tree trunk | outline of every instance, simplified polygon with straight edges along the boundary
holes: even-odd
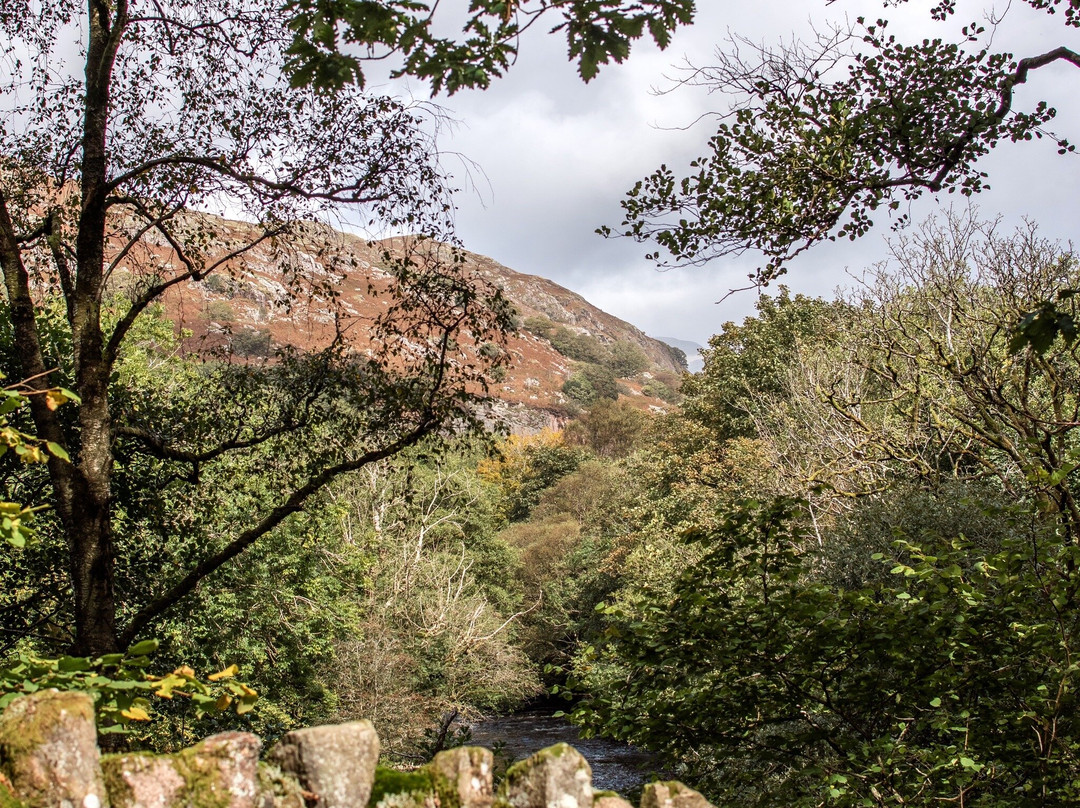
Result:
[[[74,594],[75,639],[74,648],[77,654],[94,656],[119,651],[115,624],[114,551],[111,528],[112,428],[108,396],[109,364],[105,356],[100,309],[104,290],[105,242],[108,185],[107,146],[112,70],[126,20],[127,0],[111,3],[89,0],[89,36],[85,74],[86,90],[82,145],[81,205],[76,242],[76,274],[73,299],[69,304],[75,359],[75,388],[82,401],[79,412],[79,445],[76,494],[64,525],[71,557],[70,570]]]

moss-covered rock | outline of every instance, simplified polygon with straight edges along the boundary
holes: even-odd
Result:
[[[304,791],[296,780],[290,776],[285,774],[277,767],[260,761],[257,774],[259,795],[257,801],[258,808],[306,808],[306,803],[304,797]]]
[[[368,804],[369,808],[374,808],[385,801],[388,796],[411,795],[419,799],[420,804],[430,795],[434,793],[434,786],[430,771],[426,768],[410,771],[401,771],[380,764],[376,768]],[[396,799],[395,803],[402,802]]]
[[[112,755],[103,761],[104,774],[113,808],[264,808],[258,774],[258,757],[262,742],[250,733],[228,732],[212,736],[194,746],[172,755],[155,756],[143,754]]]
[[[108,801],[102,779],[92,698],[88,694],[48,689],[26,695],[12,701],[0,716],[0,771],[7,779],[15,798],[29,808],[106,808]]]
[[[614,792],[609,791],[594,793],[593,808],[633,808],[632,804]]]
[[[695,790],[677,781],[668,781],[650,783],[645,786],[641,801],[641,808],[713,808],[706,798]]]
[[[440,808],[491,808],[494,800],[493,782],[494,757],[491,751],[478,747],[459,747],[440,752],[428,766],[435,791],[439,798]]]
[[[591,785],[591,769],[587,761],[572,747],[564,742],[542,750],[509,768],[495,798],[495,808],[593,808],[593,793]]]

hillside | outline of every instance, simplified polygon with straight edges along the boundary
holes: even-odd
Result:
[[[334,232],[335,248],[332,255],[323,248],[328,231],[312,224],[310,241],[302,236],[284,244],[256,248],[224,272],[169,292],[165,297],[166,311],[189,334],[192,345],[229,346],[237,353],[256,356],[269,354],[275,346],[316,347],[325,344],[344,321],[347,339],[364,348],[364,324],[385,309],[391,277],[383,266],[383,252],[399,255],[405,244],[403,238],[371,242],[350,234]],[[615,349],[641,357],[641,367],[618,375],[619,396],[644,410],[666,411],[683,370],[680,353],[630,324],[597,308],[579,295],[545,278],[519,273],[485,256],[464,252],[465,269],[501,288],[514,306],[522,327],[506,345],[513,362],[492,388],[503,416],[516,410],[511,419],[520,430],[553,424],[578,406],[562,389],[582,366],[575,356],[534,326],[539,322],[558,328],[560,334],[602,353]],[[290,294],[284,285],[289,266],[298,266],[309,275],[333,280],[335,306],[328,303],[328,292],[316,290],[286,306]],[[225,245],[250,239],[250,224],[198,214]],[[343,264],[350,268],[337,278]]]

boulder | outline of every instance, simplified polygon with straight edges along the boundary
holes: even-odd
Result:
[[[593,808],[633,808],[632,804],[615,793],[603,792],[594,795]]]
[[[694,789],[688,787],[677,781],[649,783],[645,786],[639,808],[713,808],[706,798]]]
[[[264,808],[257,764],[262,742],[253,733],[227,732],[212,736],[194,746],[172,755],[123,754],[106,758],[103,764],[105,778],[113,808]]]
[[[306,808],[305,793],[295,779],[281,772],[279,768],[271,764],[259,762],[258,779],[259,792],[256,802],[258,808]]]
[[[572,747],[565,743],[560,743],[542,750],[510,767],[496,797],[495,803],[498,808],[593,808],[593,792],[591,784],[591,769],[587,761]]]
[[[47,689],[20,697],[11,702],[0,717],[0,769],[17,798],[29,808],[106,808],[108,801],[102,778],[99,753],[96,743],[96,731],[93,699],[84,693]]]
[[[275,745],[268,756],[269,762],[279,766],[282,771],[295,777],[303,788],[318,798],[318,808],[366,808],[370,796],[379,754],[379,741],[371,722],[364,720],[335,725],[309,728],[289,732]]]
[[[441,808],[491,808],[494,801],[493,780],[494,757],[491,751],[477,747],[459,747],[438,753],[429,766],[435,790],[439,797]]]

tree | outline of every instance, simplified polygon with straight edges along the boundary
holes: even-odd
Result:
[[[584,650],[576,669],[593,690],[575,713],[592,728],[661,752],[719,805],[876,806],[946,802],[975,806],[1066,804],[1075,799],[1077,778],[1073,643],[1077,637],[1075,547],[1061,544],[1050,526],[1030,514],[967,502],[959,533],[945,520],[911,517],[915,501],[896,497],[886,534],[894,544],[872,558],[856,529],[849,557],[882,571],[848,587],[821,575],[821,566],[836,562],[808,536],[808,521],[790,501],[748,504],[729,513],[718,528],[690,537],[707,551],[678,577],[672,593],[648,593],[639,609],[608,605],[610,648]],[[976,532],[989,524],[991,535]]]
[[[353,267],[338,235],[312,222],[347,206],[375,227],[450,239],[451,201],[424,109],[345,87],[333,95],[289,87],[280,62],[291,38],[277,2],[258,0],[86,2],[16,0],[0,7],[3,71],[0,88],[0,256],[19,378],[26,378],[35,431],[40,438],[65,450],[47,458],[52,499],[66,543],[76,653],[98,655],[123,647],[206,578],[299,510],[330,481],[470,418],[470,404],[484,391],[487,360],[458,342],[465,335],[498,341],[509,326],[509,312],[498,292],[463,274],[454,249],[411,238],[388,244],[383,259],[394,280],[385,315],[370,324],[364,354],[347,350],[343,314],[333,315],[336,283]],[[338,324],[338,337],[314,355],[286,352],[267,364],[209,363],[204,374],[158,375],[157,383],[180,394],[146,406],[113,385],[138,324],[165,294],[224,272],[242,276],[256,260],[278,272],[285,306],[292,299],[322,300]],[[259,452],[289,460],[276,484],[241,500],[249,510],[232,536],[214,536],[175,574],[159,569],[152,598],[131,605],[118,625],[116,475],[124,464],[157,464],[164,486],[199,486],[207,468]],[[74,418],[62,419],[36,391],[49,387],[52,367],[81,400]],[[228,222],[200,212],[217,208],[249,223]]]
[[[625,403],[602,398],[595,401],[590,409],[566,426],[565,433],[567,444],[585,446],[598,456],[611,460],[626,456],[643,440],[649,424],[649,416]]]
[[[703,264],[715,258],[750,250],[760,252],[766,261],[753,278],[762,285],[782,274],[791,260],[816,243],[865,235],[880,207],[896,211],[903,201],[942,191],[972,195],[988,187],[978,161],[1001,142],[1042,138],[1056,111],[1043,99],[1018,110],[1016,92],[1033,71],[1058,63],[1080,67],[1080,54],[1064,46],[1022,58],[993,50],[993,31],[976,24],[965,27],[958,42],[935,38],[906,46],[889,33],[887,20],[859,21],[855,27],[821,35],[812,43],[771,49],[740,41],[713,66],[690,69],[683,82],[732,95],[732,104],[700,157],[683,177],[665,165],[635,185],[623,201],[624,220],[616,232],[660,248],[650,256],[662,264]],[[1080,27],[1080,5],[1074,0],[1025,0],[1031,10],[1060,15],[1065,27]],[[946,0],[933,9],[935,20],[952,17],[956,3]],[[1061,152],[1074,150],[1066,140],[1054,136]],[[1023,24],[1010,19],[999,24]]]
[[[953,478],[993,478],[1011,500],[1036,502],[1058,525],[1063,541],[1077,543],[1080,515],[1076,499],[1078,399],[1078,345],[1059,340],[1043,352],[1027,349],[1010,356],[1010,330],[1033,306],[1080,281],[1075,254],[1039,236],[1033,224],[1009,234],[970,215],[941,217],[893,240],[892,254],[848,300],[828,305],[849,312],[839,329],[824,321],[801,347],[797,358],[776,377],[777,395],[756,398],[748,411],[756,432],[767,444],[778,468],[804,492],[816,486],[831,493],[832,504],[849,509],[854,498],[910,478],[932,485]]]
[[[401,57],[402,63],[391,76],[411,75],[429,81],[435,94],[444,88],[449,94],[466,87],[485,88],[508,68],[516,56],[520,35],[553,13],[561,18],[550,32],[565,32],[570,60],[577,60],[581,77],[587,82],[597,74],[599,66],[611,60],[622,62],[629,54],[631,44],[647,32],[662,49],[669,44],[674,28],[692,22],[695,0],[476,0],[470,3],[460,39],[433,34],[432,28],[445,27],[445,11],[435,20],[438,3],[429,4],[410,0],[288,0],[284,7],[292,16],[290,27],[293,33],[287,66],[295,85],[310,85],[337,90],[351,83],[364,84],[363,61]],[[342,45],[369,49],[365,57],[347,51]]]

